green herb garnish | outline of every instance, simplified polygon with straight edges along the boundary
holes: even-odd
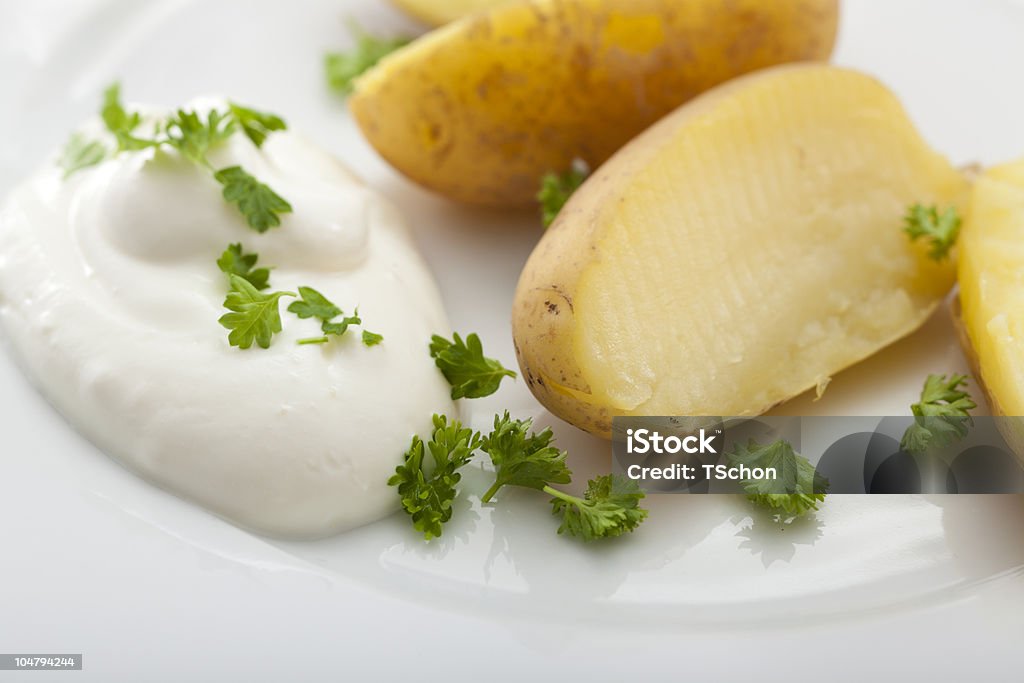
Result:
[[[214,177],[223,187],[224,199],[236,205],[251,228],[261,233],[280,224],[280,214],[293,211],[291,205],[269,187],[238,166],[215,170],[208,159],[209,151],[240,130],[259,148],[271,132],[286,129],[285,123],[280,117],[231,103],[226,111],[212,110],[202,117],[198,112],[180,109],[156,125],[152,137],[140,137],[136,132],[143,120],[138,112],[128,111],[120,100],[120,85],[116,83],[105,89],[101,111],[101,116],[107,129],[117,140],[117,149],[112,152],[100,141],[89,140],[80,134],[73,135],[66,146],[60,162],[66,176],[81,169],[98,164],[105,159],[122,152],[164,147],[175,149],[184,158],[214,172]]]
[[[362,330],[362,341],[365,346],[370,347],[380,344],[383,340],[383,336],[368,330]]]
[[[538,433],[528,433],[532,425],[532,419],[514,421],[506,410],[503,416],[495,416],[493,431],[481,441],[481,450],[489,454],[496,471],[495,482],[481,498],[481,502],[488,503],[503,486],[510,485],[542,490],[550,483],[567,484],[571,482],[571,473],[566,464],[566,452],[551,446],[553,434],[549,427]]]
[[[308,287],[298,287],[301,300],[293,302],[289,305],[288,310],[303,319],[316,318],[321,321],[322,336],[302,339],[297,342],[301,344],[323,344],[329,341],[329,335],[340,337],[345,334],[351,325],[360,325],[362,322],[357,309],[352,315],[346,316],[340,308],[315,289]],[[373,346],[383,340],[382,336],[364,330],[362,338],[364,345]],[[342,320],[337,320],[337,316],[342,316]]]
[[[261,148],[270,133],[286,129],[286,123],[278,116],[270,113],[258,111],[229,101],[229,110],[234,119],[249,139],[257,148]]]
[[[552,495],[553,514],[563,518],[557,533],[571,535],[587,541],[618,536],[636,529],[648,515],[648,510],[639,507],[639,503],[645,496],[635,481],[616,475],[603,475],[589,481],[587,490],[582,498],[570,495],[547,486],[542,489]]]
[[[447,416],[433,415],[434,429],[429,440],[425,443],[417,436],[413,437],[411,445],[404,457],[404,462],[396,468],[395,474],[388,479],[388,485],[397,486],[404,510],[412,519],[414,527],[428,540],[442,535],[442,526],[452,517],[452,504],[457,494],[456,486],[461,479],[460,468],[467,464],[480,443],[480,435],[457,421],[449,422]],[[430,456],[429,466],[425,461],[427,452]]]
[[[228,246],[217,261],[218,268],[227,275],[236,275],[245,279],[258,290],[266,289],[269,285],[270,268],[258,268],[254,267],[258,260],[258,255],[254,253],[244,253],[241,243],[235,243]]]
[[[334,90],[343,95],[348,95],[352,92],[355,79],[377,64],[381,59],[411,42],[411,38],[381,38],[370,35],[354,22],[350,22],[349,29],[355,40],[355,46],[349,52],[329,53],[325,56],[324,66],[328,85]]]
[[[745,465],[750,468],[775,469],[777,479],[747,479],[740,482],[751,502],[766,508],[781,517],[793,518],[818,509],[818,505],[824,501],[829,484],[828,480],[820,475],[808,460],[794,451],[788,442],[781,440],[763,446],[751,439],[747,445],[737,444],[727,458],[731,466]]]
[[[64,179],[77,171],[100,163],[108,156],[108,150],[101,142],[89,139],[81,133],[75,132],[71,137],[63,150],[59,163],[64,172]]]
[[[210,149],[228,139],[237,129],[233,118],[215,110],[210,110],[204,120],[197,112],[179,109],[165,124],[165,142],[171,147],[178,150],[186,159],[209,168],[211,164],[206,157]]]
[[[499,361],[484,356],[479,338],[475,333],[468,334],[464,342],[458,333],[453,333],[453,342],[436,335],[431,336],[430,355],[435,359],[435,363],[452,387],[451,395],[452,399],[464,398],[480,398],[494,393],[498,389],[503,378],[507,376],[515,378],[516,373],[503,367]]]
[[[936,206],[926,207],[920,204],[915,204],[909,208],[904,218],[904,231],[909,237],[912,242],[923,237],[930,241],[929,255],[933,260],[940,262],[947,258],[960,233],[961,221],[956,208],[951,206],[940,214]]]
[[[264,349],[269,347],[273,335],[281,331],[282,327],[278,305],[279,299],[284,296],[296,296],[291,292],[280,292],[262,293],[247,280],[239,275],[229,274],[230,288],[223,306],[230,311],[219,319],[220,324],[229,330],[229,343],[242,349],[249,349],[254,342]]]
[[[543,176],[540,189],[536,197],[540,205],[542,222],[545,228],[551,225],[574,192],[583,184],[589,173],[584,165],[577,163],[565,173],[550,172]]]
[[[907,429],[902,437],[900,447],[907,452],[925,452],[933,448],[942,448],[958,441],[965,437],[973,420],[968,413],[978,406],[967,392],[961,389],[967,382],[967,377],[963,375],[953,374],[948,379],[946,375],[930,374],[925,381],[919,402],[912,404],[911,409],[914,416],[914,424]]]
[[[250,226],[258,232],[262,233],[273,227],[280,225],[280,214],[293,211],[291,205],[271,189],[238,166],[233,166],[216,171],[214,177],[223,187],[223,198],[229,202],[236,204]]]

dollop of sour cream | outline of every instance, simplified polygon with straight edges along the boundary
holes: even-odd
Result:
[[[213,168],[240,165],[291,203],[294,212],[282,215],[282,225],[261,235],[249,228],[235,206],[226,202],[210,171],[165,150],[128,152],[64,178],[62,170],[50,164],[13,192],[0,212],[0,318],[15,351],[44,394],[88,438],[141,476],[247,528],[285,537],[324,537],[379,518],[398,508],[398,496],[386,483],[415,433],[426,434],[434,412],[454,414],[449,387],[427,354],[430,335],[450,330],[437,288],[394,207],[354,178],[336,159],[289,130],[272,134],[260,150],[239,133],[210,152]],[[291,299],[281,299],[283,330],[268,349],[231,347],[220,323],[228,281],[215,262],[228,244],[238,242],[259,256],[259,266],[271,266],[271,290],[297,291],[299,285],[314,287],[349,314],[357,307],[367,329],[384,336],[381,345],[364,347],[358,327],[324,345],[296,345],[299,338],[319,336],[317,320],[302,320],[284,310]],[[82,129],[97,138],[103,134],[97,121]]]

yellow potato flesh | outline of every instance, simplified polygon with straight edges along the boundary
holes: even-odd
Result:
[[[428,24],[439,26],[474,13],[490,9],[505,4],[510,4],[510,0],[392,0],[392,2],[413,16]]]
[[[856,72],[820,65],[793,65],[744,77],[685,105],[624,148],[583,185],[533,252],[518,285],[513,320],[515,343],[524,376],[538,398],[557,415],[589,431],[608,436],[612,415],[743,415],[759,413],[814,386],[919,327],[953,285],[954,264],[930,261],[924,244],[911,244],[901,229],[902,217],[911,203],[959,205],[967,193],[967,181],[921,139],[896,98],[877,81]]]
[[[1024,416],[1024,160],[993,168],[976,181],[971,197],[970,211],[961,233],[959,270],[961,318],[993,411],[1001,415]]]
[[[414,181],[460,202],[507,207],[532,204],[545,172],[567,170],[577,157],[596,167],[636,134],[690,98],[731,78],[767,66],[799,60],[827,59],[831,52],[837,27],[837,0],[537,0],[512,4],[450,24],[384,59],[357,81],[349,106],[367,139],[386,160]]]

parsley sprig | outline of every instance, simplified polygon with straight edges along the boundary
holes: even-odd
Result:
[[[59,164],[64,171],[65,179],[80,170],[99,164],[107,158],[109,151],[101,142],[89,139],[81,133],[75,132],[71,137],[63,149]]]
[[[281,222],[280,214],[292,212],[292,206],[268,186],[258,180],[239,166],[231,166],[214,172],[214,177],[223,187],[222,194],[225,200],[236,205],[250,227],[260,233],[264,233],[270,228],[279,226]]]
[[[547,486],[542,490],[552,495],[552,513],[563,518],[557,533],[570,535],[589,541],[618,536],[636,529],[648,515],[648,510],[639,507],[639,503],[645,496],[636,481],[617,475],[603,475],[589,481],[583,497],[572,496]]]
[[[278,116],[230,102],[226,111],[212,110],[203,116],[198,112],[180,109],[157,124],[149,137],[144,137],[138,131],[143,119],[140,113],[127,110],[121,100],[120,85],[116,83],[105,89],[100,113],[105,126],[116,140],[116,148],[110,149],[100,140],[90,140],[80,133],[73,134],[63,152],[60,163],[67,176],[124,152],[164,147],[176,150],[184,158],[213,172],[214,177],[222,186],[225,200],[236,205],[250,227],[260,233],[281,224],[280,214],[292,212],[291,205],[269,187],[237,165],[215,170],[207,157],[210,151],[241,130],[257,147],[261,147],[269,133],[287,128],[285,122]]]
[[[507,376],[515,379],[516,373],[503,367],[499,361],[484,356],[481,341],[476,333],[470,333],[464,341],[458,333],[454,333],[452,342],[438,335],[432,335],[429,351],[437,366],[452,387],[451,398],[480,398],[494,393],[498,389],[503,378]]]
[[[323,335],[299,340],[298,344],[326,344],[329,340],[329,335],[341,337],[345,334],[350,326],[363,324],[357,309],[352,315],[346,316],[342,310],[318,291],[310,287],[298,287],[301,300],[292,302],[287,309],[302,319],[315,318],[320,319]],[[363,329],[362,341],[365,346],[373,346],[380,343],[384,338],[380,335]],[[342,320],[336,320],[340,315]]]
[[[426,445],[416,436],[403,461],[389,481],[389,485],[398,486],[403,508],[412,517],[414,526],[428,539],[442,535],[443,526],[451,517],[452,505],[461,476],[457,471],[471,459],[476,449],[488,453],[495,468],[495,482],[480,499],[487,504],[503,486],[516,486],[543,491],[551,496],[553,514],[563,519],[557,532],[589,541],[621,535],[634,530],[648,514],[638,505],[644,494],[635,482],[616,476],[603,476],[589,481],[586,493],[580,498],[554,488],[550,485],[571,483],[571,473],[565,463],[566,453],[552,446],[553,434],[549,428],[537,433],[531,432],[532,420],[513,420],[507,411],[502,415],[495,415],[493,430],[486,436],[464,429],[456,422],[458,433],[439,431],[442,427],[450,429],[444,416],[434,416],[434,433]],[[428,475],[424,452],[431,452],[434,469]]]
[[[433,415],[433,432],[425,443],[415,435],[402,463],[388,481],[389,486],[397,486],[404,510],[411,518],[415,529],[423,533],[426,540],[441,536],[444,524],[451,519],[453,502],[457,494],[457,487],[462,475],[457,471],[467,464],[480,443],[480,435],[455,420],[449,421],[445,415]],[[431,463],[428,469],[425,456],[429,453]]]
[[[967,383],[967,376],[955,374],[948,376],[940,374],[930,374],[924,383],[919,402],[912,404],[911,409],[914,416],[914,422],[905,432],[901,440],[900,448],[906,452],[925,452],[933,448],[943,448],[964,438],[973,422],[968,412],[978,407],[968,392],[962,389]]]
[[[936,206],[926,207],[920,204],[915,204],[909,208],[904,218],[904,231],[912,242],[924,237],[930,241],[929,255],[933,260],[940,262],[946,259],[959,236],[961,225],[961,219],[955,207],[951,206],[947,208],[940,214]]]
[[[158,146],[160,142],[154,139],[137,137],[135,132],[142,122],[141,114],[137,112],[128,112],[121,103],[119,83],[113,83],[104,91],[101,109],[101,117],[107,129],[115,138],[117,142],[117,148],[114,153],[126,151],[133,151]]]
[[[269,347],[273,335],[280,332],[282,328],[278,304],[280,298],[286,296],[295,297],[294,293],[285,291],[262,293],[245,278],[235,274],[229,274],[230,288],[223,305],[230,311],[220,318],[218,322],[229,330],[229,343],[242,349],[249,349],[254,342],[264,350]]]
[[[513,420],[506,410],[503,416],[495,415],[493,431],[481,441],[481,450],[489,455],[496,471],[495,482],[481,498],[481,502],[488,503],[503,486],[511,485],[542,490],[550,483],[567,484],[571,482],[571,472],[566,465],[566,452],[551,446],[553,434],[549,427],[538,433],[528,433],[532,425],[532,419]]]
[[[542,177],[540,189],[536,197],[540,205],[542,222],[545,228],[549,227],[572,195],[583,183],[589,174],[589,170],[586,165],[577,160],[569,170],[563,173],[550,172]]]
[[[355,40],[354,48],[347,52],[329,53],[325,55],[324,64],[326,79],[330,88],[343,95],[351,94],[356,79],[378,63],[381,59],[411,42],[411,38],[402,37],[396,38],[382,38],[371,35],[354,22],[349,22],[349,29]]]
[[[252,109],[233,102],[229,102],[229,110],[234,120],[244,133],[257,148],[261,148],[266,139],[272,132],[286,130],[287,126],[283,119],[277,115]]]
[[[739,442],[727,456],[730,466],[746,465],[751,468],[773,468],[777,474],[777,479],[747,479],[741,481],[741,485],[752,503],[766,508],[779,517],[793,518],[818,509],[819,504],[824,501],[829,485],[829,480],[820,475],[808,460],[796,452],[787,441],[779,440],[767,445],[761,445],[752,439],[745,445]]]
[[[259,258],[256,253],[245,253],[240,242],[229,245],[218,259],[217,264],[221,271],[228,275],[236,275],[245,279],[259,291],[269,287],[270,268],[263,267],[255,268]]]

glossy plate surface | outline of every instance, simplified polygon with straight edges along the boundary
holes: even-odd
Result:
[[[841,680],[904,678],[1018,680],[1019,642],[1024,630],[1024,497],[831,497],[818,515],[782,528],[759,516],[738,499],[661,496],[650,500],[651,519],[632,537],[597,548],[556,537],[546,502],[531,492],[512,492],[496,508],[461,499],[456,520],[440,541],[424,545],[399,515],[335,538],[313,543],[282,542],[249,534],[135,478],[82,439],[40,398],[8,352],[0,355],[0,548],[0,650],[7,652],[83,652],[86,667],[76,680],[395,680],[418,671],[420,680],[521,680],[525,675],[616,680],[644,671],[657,680],[819,677]],[[427,194],[397,177],[362,141],[342,103],[322,86],[321,53],[349,45],[346,16],[382,34],[416,30],[416,26],[385,2],[160,1],[78,2],[7,2],[0,10],[0,131],[0,191],[34,168],[95,105],[102,86],[119,77],[130,99],[172,105],[202,93],[223,93],[277,112],[331,150],[403,209],[440,283],[455,329],[479,332],[489,351],[514,368],[508,317],[517,274],[540,233],[535,215],[468,210]],[[993,163],[1024,154],[1024,92],[1017,67],[1024,62],[1024,4],[1007,0],[947,2],[846,0],[836,61],[878,75],[900,95],[927,138],[958,163]],[[800,397],[779,409],[790,414],[904,414],[927,373],[966,370],[945,310],[915,335],[834,379],[822,401]],[[520,381],[470,406],[474,426],[484,428],[501,408],[554,427],[580,481],[608,466],[608,447],[545,414]],[[483,490],[486,473],[476,468],[466,474],[467,487]],[[33,680],[67,680],[69,673],[33,674]]]

